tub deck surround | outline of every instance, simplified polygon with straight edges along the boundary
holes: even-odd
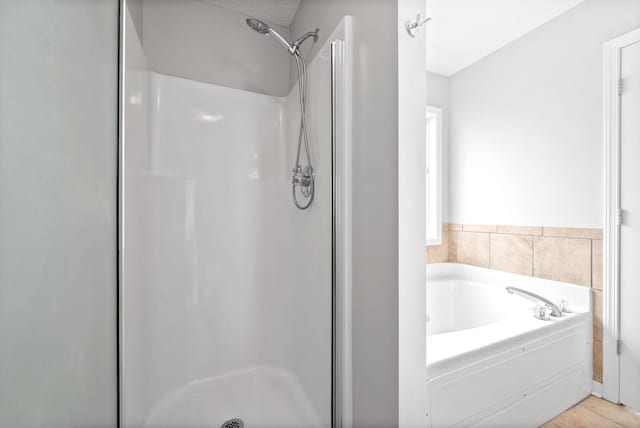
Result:
[[[432,379],[457,368],[471,360],[475,361],[483,360],[495,355],[521,348],[523,341],[527,343],[534,343],[559,329],[568,330],[587,323],[588,313],[567,314],[563,319],[553,319],[549,321],[538,320],[529,315],[531,311],[527,309],[525,318],[509,319],[484,326],[454,332],[437,334],[429,336],[429,350],[427,354],[428,379]]]
[[[455,263],[443,263],[427,265],[427,310],[429,318],[427,326],[428,341],[427,358],[428,411],[431,426],[535,426],[540,425],[577,403],[589,394],[591,389],[591,292],[586,287]],[[535,319],[531,309],[535,303],[506,292],[505,286],[517,287],[537,294],[554,302],[562,297],[570,302],[571,313],[546,321]]]
[[[593,324],[594,380],[602,383],[602,297],[603,265],[602,242],[603,233],[601,229],[534,226],[488,225],[443,224],[443,243],[438,246],[428,246],[426,250],[426,264],[448,262],[459,263],[540,278],[574,284],[592,289],[594,306],[593,315]]]
[[[591,296],[589,289],[573,284],[504,272],[457,263],[438,263],[427,265],[426,269],[428,281],[445,280],[453,279],[493,285],[497,284],[498,289],[503,290],[507,286],[512,286],[536,293],[552,301],[558,298],[565,298],[569,299],[573,312],[590,312],[591,302]]]

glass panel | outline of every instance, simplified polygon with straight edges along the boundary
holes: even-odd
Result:
[[[107,427],[116,425],[117,374],[116,369],[116,297],[117,293],[116,242],[118,35],[118,0],[0,0],[0,427]]]

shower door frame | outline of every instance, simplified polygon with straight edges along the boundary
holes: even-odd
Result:
[[[351,128],[352,94],[352,16],[345,16],[338,25],[335,31],[344,33],[339,37],[330,38],[331,60],[331,139],[332,239],[332,361],[331,423],[333,428],[352,427],[352,357],[351,324],[352,244],[352,179],[351,174],[352,132]]]
[[[331,424],[332,428],[348,427],[352,425],[351,311],[352,215],[351,203],[352,199],[351,159],[352,143],[351,117],[352,97],[352,18],[346,15],[336,28],[343,31],[342,37],[333,38],[330,43],[331,53],[331,166],[331,266]],[[117,327],[116,362],[117,366],[116,413],[118,427],[124,426],[123,400],[124,396],[123,352],[124,324],[122,319],[123,313],[124,281],[123,277],[125,233],[124,222],[124,209],[125,181],[124,177],[125,153],[125,78],[126,66],[125,55],[127,7],[127,0],[119,0],[118,37],[118,116],[117,215]]]
[[[127,14],[127,0],[118,0],[118,27],[117,32],[118,42],[118,109],[117,116],[118,120],[117,171],[116,225],[117,233],[116,241],[117,245],[117,256],[116,261],[117,265],[116,314],[116,353],[116,373],[117,377],[116,400],[116,419],[118,428],[123,426],[123,416],[122,407],[124,378],[122,369],[124,328],[122,320],[123,310],[123,290],[124,282],[123,277],[124,255],[123,249],[124,245],[124,188],[125,182],[124,178],[125,110],[125,71],[126,67],[125,54],[125,33]]]

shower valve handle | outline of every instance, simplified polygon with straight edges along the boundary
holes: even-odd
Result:
[[[306,187],[307,187],[311,185],[311,177],[300,174],[294,174],[292,180],[292,184],[297,186]]]
[[[292,182],[293,186],[308,187],[312,185],[312,178],[305,167],[304,171],[298,167],[293,170]]]

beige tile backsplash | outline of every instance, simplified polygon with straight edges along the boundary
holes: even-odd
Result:
[[[472,232],[462,231],[457,233],[457,260],[459,263],[488,268],[490,264],[490,234],[488,233]]]
[[[602,349],[603,337],[603,300],[602,291],[596,290],[592,290],[593,314],[593,376],[595,381],[602,382],[603,360]]]
[[[591,239],[585,239],[541,236],[534,238],[534,249],[533,262],[534,276],[541,278],[581,285],[590,287],[592,274],[591,267],[592,256],[591,253]]]
[[[522,235],[500,234],[491,234],[490,245],[490,268],[496,270],[504,271],[531,276],[533,273],[532,261],[533,255],[533,240],[532,236]]]
[[[525,226],[447,224],[443,226],[443,241],[441,245],[427,247],[427,263],[455,262],[581,285],[602,290],[602,231],[598,229]]]
[[[572,228],[543,227],[543,235],[547,236],[551,236],[571,238],[596,239],[602,239],[602,229]]]
[[[603,279],[602,236],[602,229],[546,227],[535,226],[482,225],[450,224],[443,226],[443,240],[441,245],[426,247],[427,263],[455,262],[570,283],[593,288],[593,352],[594,379],[602,383],[602,283]]]
[[[542,235],[543,227],[517,226],[504,226],[498,225],[498,233],[510,234],[527,235],[533,235],[537,236]]]
[[[461,226],[463,231],[474,232],[495,233],[497,232],[497,225],[465,225],[467,224]]]
[[[456,260],[457,258],[457,237],[458,235],[456,231],[449,230],[451,231],[448,232],[449,238],[448,258],[447,261]]]
[[[450,236],[448,232],[448,227],[445,225],[442,232],[442,244],[433,246],[427,246],[427,250],[426,259],[427,263],[437,263],[446,262],[449,260]]]
[[[603,342],[594,338],[593,343],[593,379],[601,383],[603,382]]]
[[[592,288],[599,290],[603,290],[603,247],[602,240],[592,240]]]
[[[603,339],[603,297],[601,291],[593,290],[593,329],[594,339],[602,341]]]

